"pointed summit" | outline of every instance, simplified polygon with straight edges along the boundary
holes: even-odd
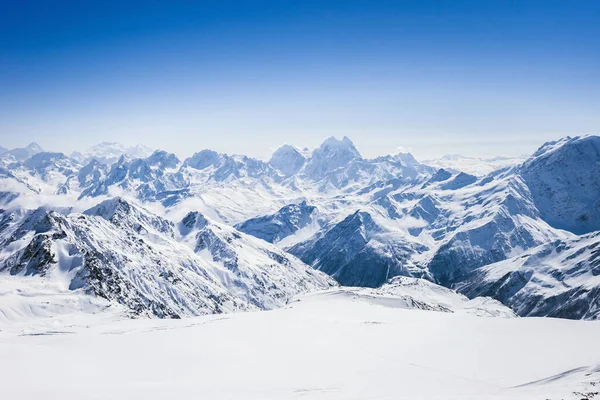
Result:
[[[311,179],[315,180],[319,180],[323,178],[329,173],[341,167],[345,167],[353,161],[362,158],[360,154],[352,142],[348,137],[344,136],[341,140],[331,137],[325,140],[321,146],[313,151],[312,156],[305,168],[304,174]]]
[[[31,157],[36,154],[40,153],[44,151],[37,143],[33,142],[24,148],[16,148],[6,152],[5,155],[12,156],[15,160],[19,161],[23,161]]]
[[[82,213],[86,215],[100,217],[118,226],[131,228],[138,233],[144,233],[154,230],[172,237],[174,232],[174,225],[161,217],[154,214],[133,202],[121,197],[115,197],[104,201]]]
[[[44,150],[40,145],[35,142],[31,142],[25,149],[27,150],[33,155],[39,153],[44,152]]]

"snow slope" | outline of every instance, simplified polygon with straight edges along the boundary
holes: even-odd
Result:
[[[382,224],[378,217],[366,211],[356,211],[324,233],[291,247],[288,251],[315,268],[332,276],[343,285],[356,286],[377,287],[396,275],[425,276],[429,273],[425,270],[420,268],[411,261],[412,254],[426,250],[410,236],[406,230],[396,226],[390,227]]]
[[[549,316],[576,319],[600,319],[600,231],[571,240],[559,240],[539,246],[520,255],[498,263],[487,265],[475,270],[462,282],[457,285],[458,289],[469,296],[491,296],[511,307],[521,316]]]
[[[530,189],[536,206],[540,212],[541,218],[553,227],[570,231],[577,234],[587,233],[600,229],[600,137],[588,135],[581,137],[567,137],[555,142],[547,142],[519,168],[519,172]]]
[[[199,217],[191,221],[187,217],[187,231],[177,230],[175,224],[123,198],[115,198],[104,201],[81,214],[65,211],[65,215],[42,207],[36,210],[1,210],[0,215],[0,272],[13,275],[43,277],[61,284],[63,289],[75,290],[79,289],[127,307],[133,315],[149,315],[172,318],[195,315],[259,309],[269,309],[281,306],[292,296],[301,292],[326,288],[333,284],[332,280],[274,246],[238,232],[233,228],[212,223],[204,218],[200,227]],[[187,247],[187,238],[197,242],[194,246]],[[206,248],[211,254],[202,254]]]
[[[283,239],[316,222],[316,207],[308,205],[305,200],[299,203],[287,205],[283,207],[274,214],[253,218],[248,220],[241,224],[236,225],[236,229],[271,243],[279,242]]]
[[[456,399],[571,399],[592,398],[574,392],[587,393],[596,391],[600,381],[600,348],[597,344],[600,328],[599,323],[552,319],[526,318],[483,318],[471,315],[389,307],[364,298],[354,299],[340,290],[301,296],[284,308],[267,312],[206,316],[177,320],[124,320],[116,313],[85,314],[0,322],[0,373],[4,397],[16,400],[49,397],[64,399],[165,399],[365,399],[449,400]],[[20,295],[0,286],[1,299]]]
[[[448,287],[463,281],[475,270],[526,254],[531,249],[558,241],[571,242],[600,229],[598,203],[600,192],[600,145],[598,136],[583,136],[546,143],[522,164],[497,170],[483,176],[443,169],[437,170],[422,164],[406,153],[365,159],[348,138],[330,138],[312,152],[287,145],[277,150],[269,162],[240,155],[229,155],[205,149],[184,160],[162,150],[141,157],[124,155],[108,166],[94,160],[84,165],[59,153],[40,152],[22,161],[4,161],[0,167],[0,203],[4,209],[21,205],[34,209],[40,206],[68,216],[76,198],[88,208],[98,199],[117,196],[137,198],[153,214],[172,223],[173,227],[148,236],[165,240],[212,265],[223,255],[225,260],[235,259],[237,245],[253,250],[260,247],[252,238],[230,229],[235,227],[279,247],[261,247],[261,253],[288,257],[282,250],[289,251],[311,266],[332,276],[342,284],[379,287],[398,275],[425,278]],[[175,228],[188,213],[197,213],[212,221],[204,239],[211,243],[228,243],[222,252],[219,248],[195,253],[195,235],[183,235]],[[553,282],[553,286],[567,285],[568,276],[540,268],[537,272],[541,280]],[[141,223],[134,221],[125,227],[132,235],[147,235]],[[576,268],[570,275],[587,274],[570,260],[564,260],[564,268]],[[577,300],[592,306],[591,298],[578,295]],[[524,306],[529,300],[522,296],[518,301]],[[503,298],[501,294],[487,291],[488,295]],[[216,227],[228,233],[221,238]],[[549,291],[547,302],[553,301]]]

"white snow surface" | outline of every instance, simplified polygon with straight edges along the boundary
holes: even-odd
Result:
[[[118,308],[77,292],[52,297],[47,287],[16,282],[33,278],[12,277],[0,281],[0,321],[0,375],[2,379],[2,397],[15,400],[44,398],[71,399],[298,399],[574,399],[589,398],[581,394],[597,392],[600,381],[600,345],[600,323],[546,318],[482,318],[472,314],[441,312],[390,306],[376,296],[355,295],[354,289],[336,289],[298,297],[283,308],[272,311],[202,316],[180,320],[126,319]],[[84,312],[66,306],[70,301],[88,304]],[[52,311],[63,310],[52,317],[38,310],[42,306]]]

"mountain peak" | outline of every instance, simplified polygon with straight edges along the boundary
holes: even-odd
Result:
[[[358,151],[351,140],[345,135],[341,140],[332,136],[328,138],[321,144],[320,149],[334,151],[339,149],[344,150],[348,150],[356,153],[357,157],[361,157]]]
[[[196,153],[192,156],[184,161],[184,166],[188,166],[194,169],[201,170],[206,168],[217,163],[222,157],[222,155],[212,150],[206,149]]]
[[[323,178],[331,172],[341,167],[346,166],[355,160],[363,158],[350,139],[345,136],[340,141],[333,136],[325,140],[320,147],[314,150],[310,159],[306,165],[304,172],[306,176],[314,180],[319,180]]]
[[[208,221],[205,216],[201,213],[197,211],[191,211],[179,222],[179,230],[180,234],[184,236],[193,230],[205,228],[208,225]]]
[[[589,135],[578,137],[568,137],[552,142],[545,143],[524,163],[518,169],[529,188],[536,206],[540,212],[542,219],[555,228],[567,230],[577,234],[582,234],[600,229],[600,207],[598,203],[598,193],[600,193],[600,136]]]
[[[164,168],[176,168],[180,164],[180,160],[175,154],[162,150],[155,150],[150,156],[145,159],[148,164],[154,166],[158,166]]]
[[[119,196],[106,200],[82,213],[89,216],[98,216],[118,226],[125,226],[133,229],[139,233],[147,232],[153,229],[159,232],[172,236],[173,230],[173,224],[159,216],[152,213],[137,204],[122,197]]]
[[[306,161],[306,158],[303,153],[293,146],[286,144],[275,151],[268,163],[280,172],[287,177],[294,175],[299,171]]]
[[[43,149],[40,145],[35,142],[31,142],[26,148],[28,150],[33,153],[39,153],[44,151]]]
[[[83,212],[87,215],[92,215],[99,216],[109,221],[118,211],[127,212],[131,208],[130,203],[122,197],[118,196],[113,198],[109,199],[103,201],[97,205]]]
[[[550,141],[543,144],[529,159],[526,163],[533,162],[531,161],[555,153],[569,149],[567,148],[579,147],[581,148],[588,145],[595,146],[600,145],[600,136],[592,135],[584,135],[582,136],[577,136],[573,137],[569,136],[564,137],[555,141]]]

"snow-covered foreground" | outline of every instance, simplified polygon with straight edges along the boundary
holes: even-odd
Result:
[[[40,290],[31,305],[9,286],[0,295],[0,377],[3,399],[55,398],[60,399],[437,399],[574,399],[588,398],[574,392],[597,392],[600,388],[600,322],[535,318],[480,317],[469,313],[454,313],[405,309],[401,299],[397,304],[362,295],[360,290],[338,289],[298,297],[284,308],[272,311],[203,316],[179,320],[127,319],[116,305],[102,311],[102,304],[91,304],[82,312],[81,302],[64,308],[58,316],[54,304],[65,303],[64,298],[45,297]]]

